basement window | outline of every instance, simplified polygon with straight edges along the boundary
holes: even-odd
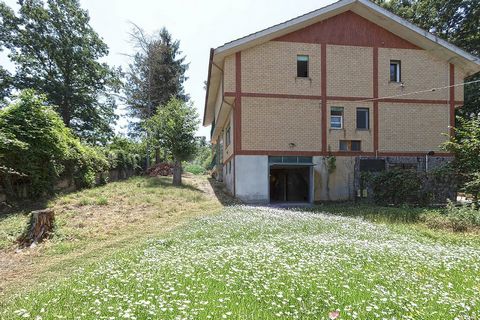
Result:
[[[398,60],[391,60],[390,63],[390,81],[393,82],[401,82],[401,62]]]
[[[306,78],[310,77],[309,76],[309,56],[307,55],[297,55],[297,77]]]
[[[358,129],[362,130],[366,129],[369,129],[369,109],[367,108],[357,108],[356,115],[357,130]]]
[[[339,150],[342,151],[361,151],[361,141],[357,140],[340,140],[339,146]]]
[[[344,108],[342,107],[332,107],[331,110],[331,116],[330,127],[333,129],[342,129],[343,127],[343,120]]]

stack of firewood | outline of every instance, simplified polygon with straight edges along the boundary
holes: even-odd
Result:
[[[152,177],[159,176],[166,176],[173,175],[173,164],[167,163],[160,163],[152,166],[147,170],[147,174]]]

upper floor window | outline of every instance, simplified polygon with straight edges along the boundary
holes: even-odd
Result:
[[[228,147],[230,145],[231,141],[231,134],[230,125],[228,125],[225,133],[225,146]]]
[[[391,60],[390,63],[390,81],[393,82],[401,82],[401,62],[398,60]]]
[[[357,108],[356,115],[356,121],[357,129],[369,129],[369,109],[367,108]]]
[[[343,127],[343,120],[344,108],[342,107],[332,107],[331,110],[330,127],[333,129],[342,129]]]
[[[339,145],[339,150],[342,151],[361,151],[361,141],[357,140],[340,140]]]
[[[297,77],[301,77],[308,78],[309,76],[309,56],[307,55],[297,55]]]

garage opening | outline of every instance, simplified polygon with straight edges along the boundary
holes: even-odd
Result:
[[[270,169],[270,202],[274,203],[283,202],[310,202],[310,167],[282,167],[272,166]]]

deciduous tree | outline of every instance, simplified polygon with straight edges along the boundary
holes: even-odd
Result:
[[[195,155],[197,144],[195,136],[199,123],[198,115],[193,105],[177,98],[173,98],[166,104],[158,108],[155,114],[146,122],[145,127],[151,134],[150,137],[155,137],[153,143],[157,143],[168,152],[174,161],[173,185],[180,186],[182,183],[181,175],[182,171],[182,161],[188,161]]]
[[[15,12],[3,2],[0,3],[0,44],[9,50],[9,57],[15,65],[15,72],[12,76],[12,83],[15,89],[33,88],[38,92],[46,95],[49,103],[55,106],[55,110],[60,114],[66,126],[72,129],[81,137],[92,142],[104,141],[112,132],[112,125],[117,117],[114,112],[116,104],[112,93],[120,88],[119,71],[111,68],[105,63],[99,61],[108,55],[108,47],[90,25],[87,11],[82,9],[78,0],[23,0],[18,2],[20,11]],[[2,70],[0,76],[8,78],[8,74]],[[0,88],[5,92],[7,88]]]

